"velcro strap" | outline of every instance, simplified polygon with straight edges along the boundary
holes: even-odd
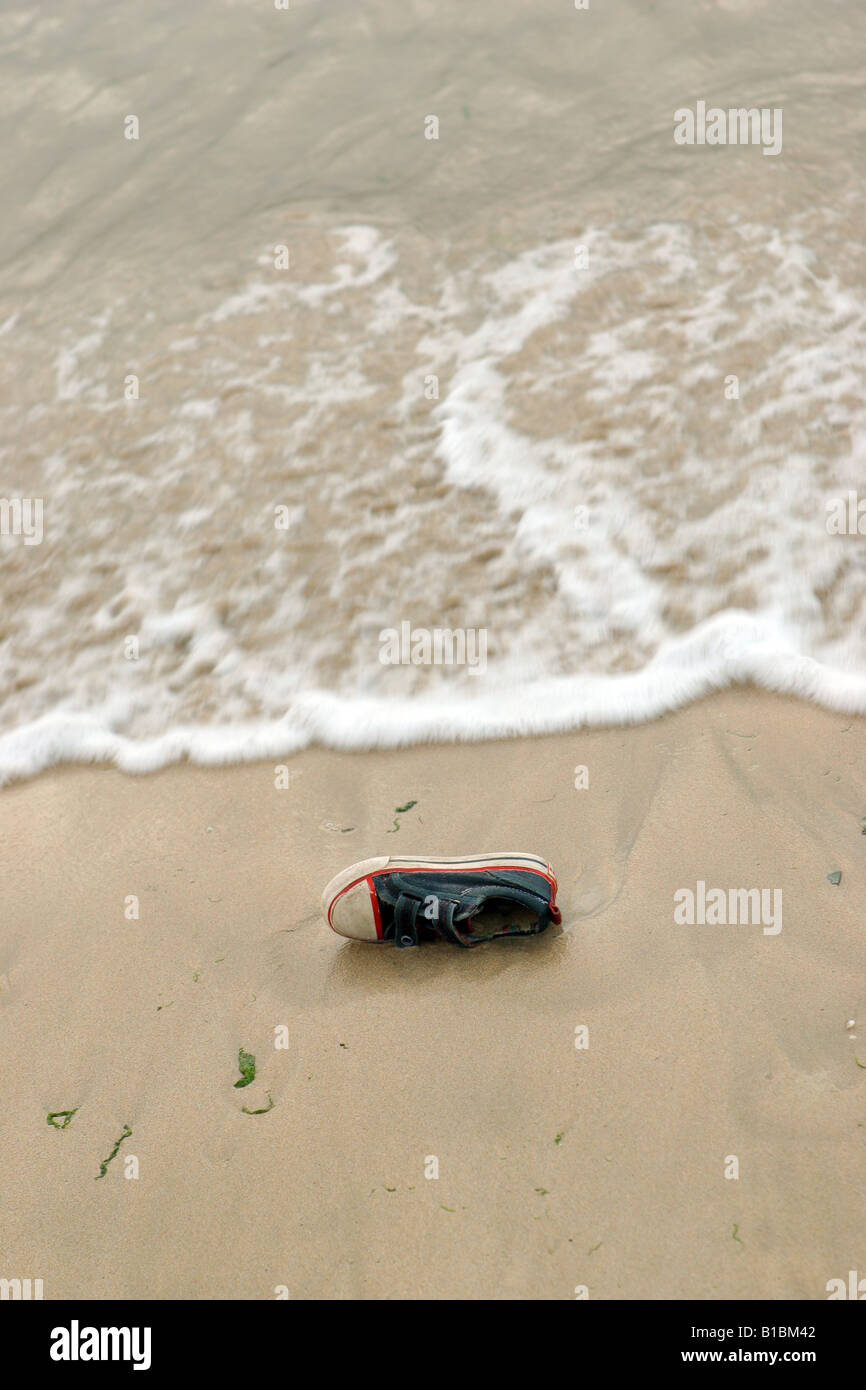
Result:
[[[397,901],[395,908],[395,940],[398,947],[418,946],[417,917],[420,905],[417,899],[402,893]]]
[[[477,943],[467,938],[456,926],[454,920],[456,903],[451,899],[439,899],[439,908],[438,917],[431,921],[431,925],[437,930],[439,934],[459,946],[468,948]]]

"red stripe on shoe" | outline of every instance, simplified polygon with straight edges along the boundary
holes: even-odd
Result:
[[[372,875],[367,877],[367,882],[370,894],[378,939],[383,940],[383,932],[380,907]]]

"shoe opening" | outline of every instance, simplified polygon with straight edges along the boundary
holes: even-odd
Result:
[[[528,932],[532,930],[538,921],[538,914],[530,908],[509,901],[492,898],[484,901],[472,917],[468,928],[473,937],[490,937],[510,931]]]

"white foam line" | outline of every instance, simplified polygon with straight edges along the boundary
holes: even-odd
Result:
[[[566,732],[584,727],[638,724],[685,706],[714,691],[745,684],[800,698],[845,715],[866,713],[866,675],[837,670],[798,653],[765,622],[743,614],[726,614],[709,622],[635,674],[556,677],[517,688],[474,697],[424,699],[352,698],[314,690],[295,698],[282,720],[212,726],[182,725],[157,738],[134,740],[114,731],[97,714],[55,713],[0,736],[0,784],[29,777],[58,763],[109,763],[128,773],[149,773],[186,759],[197,764],[213,766],[285,757],[315,743],[345,750],[406,747],[418,743],[468,741]]]

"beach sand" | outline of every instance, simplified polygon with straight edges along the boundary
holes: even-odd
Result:
[[[63,768],[0,791],[0,895],[5,929],[0,971],[5,1096],[0,1123],[3,1277],[42,1278],[45,1298],[90,1297],[292,1299],[571,1299],[582,1285],[591,1298],[826,1298],[826,1281],[866,1267],[862,1214],[866,1105],[866,1043],[866,839],[866,722],[751,690],[725,692],[648,725],[504,742],[351,754],[313,748],[290,760],[289,788],[277,791],[271,763],[208,769],[187,765],[139,778],[105,768]],[[334,871],[378,853],[461,854],[525,848],[548,857],[559,875],[563,928],[466,952],[436,944],[411,952],[344,942],[323,925],[318,895]],[[674,892],[706,886],[782,889],[783,927],[676,925]],[[256,1055],[256,1081],[237,1090],[239,1048]],[[78,1107],[65,1131],[47,1126],[47,1113]],[[94,1180],[126,1124],[132,1131],[99,1182]],[[576,766],[587,766],[589,789],[574,789]],[[128,894],[139,898],[138,920],[124,915]],[[578,1026],[588,1028],[588,1048],[574,1046]]]

